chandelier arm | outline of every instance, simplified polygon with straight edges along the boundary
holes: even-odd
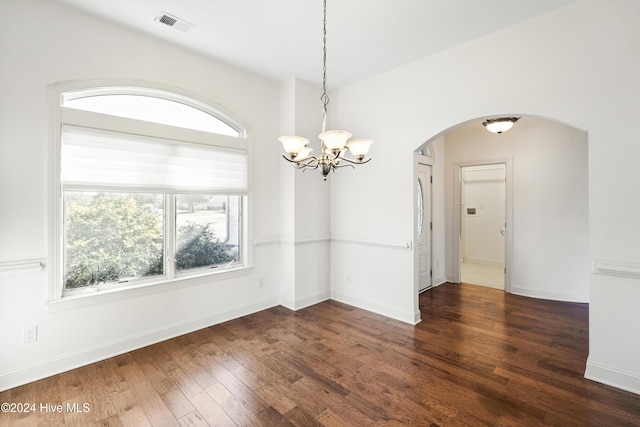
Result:
[[[314,170],[318,169],[319,165],[317,164],[312,166],[310,165],[306,165],[303,167],[297,167],[297,169],[301,169],[303,173],[307,171],[308,170]]]
[[[346,167],[353,167],[351,168],[355,169],[355,166],[352,164],[345,164],[341,165],[337,164],[332,164],[332,169],[334,169]]]
[[[282,157],[287,161],[294,164],[299,163],[297,162],[293,160],[292,160],[285,155],[283,153]]]
[[[318,169],[319,165],[317,164],[303,164],[299,165],[294,165],[295,168],[303,171],[304,172],[307,170],[313,170]]]
[[[292,160],[285,155],[281,156],[286,160],[291,163],[298,168],[309,167],[313,167],[314,163],[316,163],[316,167],[317,167],[318,159],[315,157],[310,157],[301,161]]]
[[[356,165],[368,163],[371,159],[372,158],[369,158],[365,160],[360,161],[358,160],[352,160],[346,157],[340,157],[340,159],[353,164]]]
[[[306,167],[317,167],[318,163],[319,163],[317,158],[315,157],[309,157],[309,158],[302,160],[298,162],[297,163]]]

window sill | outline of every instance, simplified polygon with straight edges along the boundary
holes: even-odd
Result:
[[[231,279],[252,273],[253,267],[243,266],[233,269],[212,273],[207,273],[195,276],[176,278],[170,281],[142,284],[135,286],[124,287],[116,289],[106,290],[83,294],[77,294],[69,296],[64,296],[60,299],[46,302],[48,313],[55,313],[124,300],[183,288],[193,286],[198,286],[214,282]]]

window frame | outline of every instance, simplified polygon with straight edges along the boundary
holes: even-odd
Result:
[[[209,102],[193,94],[174,88],[169,88],[147,82],[113,80],[59,83],[49,86],[47,95],[50,108],[49,178],[50,182],[49,201],[49,227],[50,231],[49,252],[49,281],[47,302],[57,306],[54,310],[84,306],[87,300],[111,300],[129,297],[133,294],[140,295],[192,284],[197,285],[234,277],[251,268],[251,252],[248,244],[250,232],[248,223],[251,158],[248,127],[215,103]],[[64,233],[63,191],[61,179],[61,164],[62,130],[64,125],[76,126],[149,136],[211,146],[244,150],[247,157],[247,188],[245,192],[233,193],[241,197],[240,228],[240,262],[232,268],[221,270],[209,268],[177,273],[173,264],[165,261],[165,271],[161,277],[145,278],[131,282],[125,286],[109,286],[103,289],[92,287],[76,291],[65,291],[63,274],[64,270]],[[222,121],[238,132],[238,137],[92,112],[62,106],[63,97],[95,96],[102,94],[134,94],[161,98],[180,103],[202,111]],[[174,245],[175,239],[175,212],[176,193],[162,193],[164,198],[164,215],[163,224],[165,245]],[[77,301],[72,304],[60,304],[68,301]],[[168,278],[169,268],[173,274]],[[104,298],[93,298],[100,295]]]

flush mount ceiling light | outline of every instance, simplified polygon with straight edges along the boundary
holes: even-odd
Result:
[[[310,142],[307,138],[296,136],[281,136],[279,140],[287,154],[282,156],[297,169],[319,169],[325,181],[329,172],[341,167],[358,165],[369,162],[372,158],[364,159],[373,141],[369,139],[356,139],[348,140],[353,134],[343,130],[326,130],[328,97],[326,89],[326,62],[327,54],[326,43],[327,13],[326,0],[324,0],[323,27],[323,79],[322,84],[323,92],[320,98],[323,108],[322,132],[319,136],[321,143],[321,154],[316,157],[310,155],[312,148],[307,146]],[[352,154],[353,159],[345,157],[347,150]]]
[[[511,129],[516,122],[521,118],[517,117],[504,117],[502,118],[495,118],[486,120],[482,123],[488,131],[499,134],[507,131]]]

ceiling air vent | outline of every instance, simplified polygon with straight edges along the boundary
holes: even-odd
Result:
[[[181,31],[184,32],[189,32],[194,26],[194,25],[175,16],[162,11],[155,19],[155,21],[166,25]]]

